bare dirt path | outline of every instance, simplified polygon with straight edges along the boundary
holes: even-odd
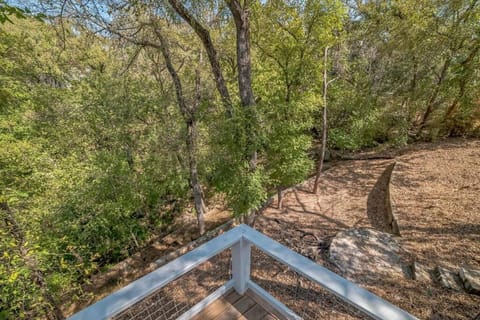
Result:
[[[454,268],[466,265],[480,269],[480,141],[449,140],[444,142],[418,145],[398,153],[394,160],[343,161],[323,174],[320,190],[317,195],[311,194],[313,179],[306,181],[293,192],[284,197],[284,210],[277,210],[274,203],[257,219],[255,227],[262,232],[337,272],[336,268],[328,262],[326,244],[338,231],[354,227],[372,227],[367,214],[367,203],[368,195],[385,168],[393,161],[397,161],[392,182],[393,187],[391,191],[394,195],[400,227],[402,245],[419,261],[433,267],[437,265]],[[442,288],[436,283],[394,278],[388,279],[379,277],[378,279],[356,279],[356,282],[422,319],[474,319],[480,312],[480,297]]]

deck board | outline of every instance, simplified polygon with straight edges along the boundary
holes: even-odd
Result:
[[[262,305],[256,304],[251,308],[243,315],[246,319],[253,320],[260,320],[269,313],[261,306]]]
[[[213,319],[217,316],[221,314],[223,311],[230,303],[226,301],[226,299],[222,297],[218,299],[206,308],[200,313],[196,316],[192,318],[192,320]]]
[[[279,315],[271,306],[266,305],[265,301],[259,299],[256,295],[249,291],[247,291],[245,295],[242,296],[236,293],[235,290],[231,290],[208,306],[199,314],[192,318],[194,320],[254,320],[283,320],[284,318]]]

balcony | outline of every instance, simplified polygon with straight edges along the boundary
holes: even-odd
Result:
[[[187,319],[361,319],[409,320],[415,317],[375,295],[245,225],[240,225],[150,273],[85,309],[72,316],[71,320],[113,319],[117,320],[144,319],[152,320]]]

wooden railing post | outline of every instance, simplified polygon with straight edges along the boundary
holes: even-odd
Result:
[[[232,248],[232,276],[234,283],[234,287],[238,294],[243,295],[247,289],[247,284],[250,279],[251,253],[251,244],[247,240],[242,237]]]

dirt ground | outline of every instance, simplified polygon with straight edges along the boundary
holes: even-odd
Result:
[[[355,227],[372,227],[367,214],[367,201],[368,195],[385,168],[395,160],[397,165],[393,173],[391,193],[394,198],[401,235],[399,239],[404,248],[418,261],[432,268],[438,265],[454,270],[464,265],[480,270],[480,204],[478,200],[480,193],[480,141],[450,140],[445,142],[417,145],[399,153],[391,160],[376,160],[342,161],[323,173],[319,194],[311,194],[313,178],[298,186],[297,190],[285,196],[282,210],[277,210],[274,203],[257,219],[255,228],[299,252],[307,255],[320,239],[319,254],[313,259],[335,271],[340,271],[327,261],[327,250],[322,248],[338,231]],[[422,319],[474,319],[480,312],[480,297],[442,288],[435,282],[381,277],[377,279],[356,279],[357,283]]]
[[[367,213],[368,195],[387,166],[393,162],[397,162],[392,177],[391,195],[394,199],[401,236],[399,240],[409,254],[408,259],[414,259],[431,268],[439,265],[453,270],[465,265],[480,269],[480,154],[480,141],[464,140],[459,139],[427,144],[419,144],[409,148],[388,153],[394,158],[386,160],[370,160],[340,161],[329,165],[329,169],[323,173],[318,194],[311,194],[313,178],[304,182],[284,197],[283,209],[278,210],[274,201],[256,220],[255,228],[274,239],[303,254],[334,271],[339,272],[327,259],[329,241],[339,231],[355,227],[371,227],[375,225]],[[377,279],[356,279],[357,283],[422,319],[474,319],[480,312],[480,297],[442,288],[435,282],[381,277]],[[145,274],[153,270],[155,260],[197,238],[193,214],[187,214],[175,225],[178,230],[154,242],[148,247],[119,264],[106,273],[97,275],[91,279],[91,285],[85,288],[87,299],[81,299],[64,312],[70,314],[88,305]],[[230,218],[228,211],[216,208],[206,215],[208,229],[221,224]]]

